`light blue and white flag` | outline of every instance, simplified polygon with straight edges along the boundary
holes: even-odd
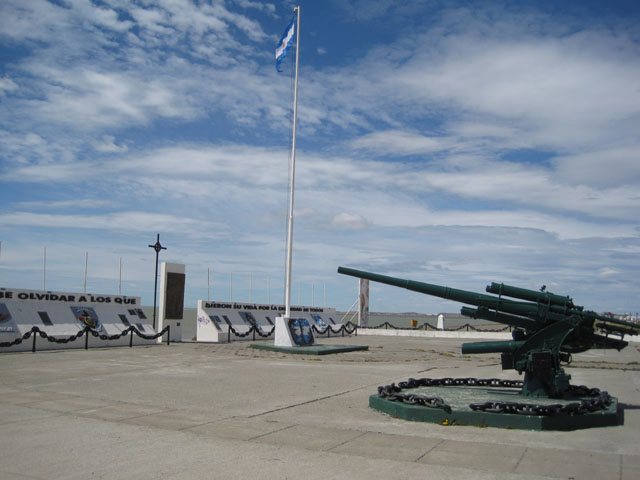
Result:
[[[281,63],[284,59],[290,48],[292,46],[296,28],[295,27],[295,16],[294,16],[285,31],[275,51],[276,65],[277,71],[281,71],[279,67]]]

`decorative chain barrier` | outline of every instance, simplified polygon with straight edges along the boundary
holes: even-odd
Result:
[[[357,325],[348,322],[347,324],[342,325],[337,329],[335,330],[329,325],[323,330],[318,329],[315,325],[312,326],[312,330],[319,335],[323,335],[326,333],[329,338],[331,333],[336,334],[342,333],[343,338],[346,332],[349,336],[355,332],[356,337],[357,335]]]
[[[275,325],[271,330],[267,332],[263,332],[257,325],[253,325],[249,328],[247,332],[241,333],[234,329],[232,325],[229,325],[228,336],[228,342],[231,343],[231,332],[237,337],[242,338],[246,337],[253,332],[253,340],[255,340],[255,335],[257,332],[260,337],[266,338],[272,335],[275,331]]]
[[[263,332],[258,325],[252,326],[244,333],[238,332],[233,326],[229,325],[228,334],[228,342],[231,342],[231,334],[239,338],[244,338],[253,333],[253,340],[255,340],[256,333],[263,338],[269,338],[275,331],[275,326],[269,331]],[[342,325],[336,330],[328,326],[323,330],[318,329],[314,324],[311,328],[314,332],[320,335],[324,335],[326,333],[329,338],[331,333],[336,334],[342,333],[342,337],[345,333],[350,334],[355,333],[357,336],[357,325],[351,324],[350,323]]]
[[[99,337],[102,341],[116,340],[130,334],[130,347],[133,347],[133,334],[135,333],[137,336],[147,340],[153,340],[161,337],[167,332],[167,345],[170,345],[170,326],[165,327],[163,330],[153,335],[147,335],[142,333],[134,326],[129,326],[119,334],[111,335],[105,335],[101,334],[90,327],[86,326],[74,335],[62,338],[50,335],[43,331],[38,326],[34,326],[20,338],[18,338],[11,342],[0,342],[0,348],[9,347],[20,344],[29,338],[33,335],[33,341],[32,352],[36,352],[36,339],[38,335],[50,342],[60,344],[65,344],[74,341],[85,335],[85,349],[88,349],[88,334],[90,333],[95,337]]]
[[[473,410],[491,413],[502,413],[538,416],[555,416],[580,415],[601,410],[608,408],[612,400],[608,392],[593,388],[571,385],[569,389],[570,395],[589,398],[566,404],[537,404],[516,402],[489,401],[482,403],[473,403],[468,406]],[[476,386],[496,388],[522,388],[524,382],[520,380],[505,380],[494,378],[485,379],[469,378],[447,378],[434,379],[430,378],[415,379],[411,378],[405,382],[378,387],[379,396],[391,401],[396,401],[412,405],[419,405],[431,408],[440,408],[449,413],[453,412],[451,407],[445,403],[442,397],[411,393],[400,393],[405,389],[436,386]]]
[[[498,329],[485,329],[477,328],[468,323],[459,327],[439,329],[427,322],[415,327],[398,327],[388,322],[385,322],[377,326],[366,326],[368,327],[361,326],[358,328],[369,329],[379,329],[383,328],[387,329],[406,330],[420,330],[418,329],[441,331],[460,331],[464,329],[479,332],[499,332],[510,331],[512,327],[508,326]]]

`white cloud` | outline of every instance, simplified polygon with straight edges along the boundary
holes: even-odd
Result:
[[[104,153],[125,153],[128,151],[128,147],[125,145],[117,145],[115,142],[115,137],[108,135],[104,135],[101,141],[96,141],[92,143],[96,151]]]
[[[298,153],[297,186],[308,191],[331,192],[337,199],[345,191],[357,191],[358,198],[353,201],[369,205],[377,205],[383,201],[396,206],[399,198],[405,199],[404,211],[412,211],[423,203],[422,196],[432,195],[436,198],[471,199],[491,204],[502,203],[507,211],[517,208],[533,211],[540,209],[541,218],[534,228],[539,228],[550,214],[559,216],[562,223],[567,215],[576,212],[591,218],[587,225],[609,219],[609,232],[619,232],[616,224],[628,222],[632,226],[637,218],[638,195],[635,190],[622,185],[604,189],[566,182],[553,168],[478,159],[456,163],[448,170],[443,169],[443,163],[387,162],[380,160],[360,160],[344,156],[336,157],[313,155],[303,151]],[[253,189],[261,190],[263,198],[275,201],[287,183],[287,151],[239,145],[218,146],[185,144],[151,150],[143,153],[130,153],[106,160],[59,162],[18,166],[5,173],[6,178],[19,182],[52,182],[71,183],[109,176],[117,183],[145,185],[144,192],[155,195],[164,192],[180,192],[182,197],[212,195],[243,199],[243,185],[251,185]],[[489,207],[478,205],[468,217],[478,220],[488,218],[481,213]],[[519,214],[500,217],[514,221],[514,225],[526,228]],[[106,148],[125,150],[114,143],[108,135],[104,140]],[[399,221],[406,216],[389,213],[390,220]],[[426,214],[420,206],[420,218],[430,218],[432,214]],[[571,229],[569,221],[562,231],[565,237]],[[582,235],[588,233],[582,228],[574,228]],[[363,217],[375,223],[369,214]],[[339,209],[333,215],[344,213]]]
[[[476,39],[462,39],[447,46],[457,52],[455,56],[451,50],[434,66],[417,63],[398,72],[398,80],[418,99],[424,91],[430,98],[440,101],[452,101],[460,108],[512,120],[518,125],[529,126],[538,145],[563,149],[570,148],[574,145],[589,145],[602,142],[602,135],[615,135],[614,129],[640,109],[640,102],[634,92],[640,70],[621,50],[622,44],[607,36],[593,34],[587,39],[530,39],[506,44],[489,40],[478,43]],[[587,48],[595,42],[608,44],[610,48],[607,52]]]
[[[12,92],[17,84],[21,85],[22,97],[7,95],[7,107],[12,113],[12,125],[27,128],[20,122],[28,117],[32,127],[35,120],[41,129],[60,124],[83,131],[105,127],[121,128],[132,125],[144,125],[161,118],[188,120],[206,116],[208,109],[228,110],[228,114],[244,121],[255,122],[254,105],[264,105],[267,113],[276,102],[260,98],[272,89],[259,76],[246,85],[245,80],[255,75],[251,59],[256,57],[252,44],[268,39],[260,24],[250,17],[233,12],[224,5],[163,0],[144,7],[128,2],[113,1],[108,5],[98,6],[85,0],[75,0],[64,7],[47,2],[27,3],[10,0],[5,9],[6,19],[13,18],[12,22],[0,20],[0,35],[15,41],[38,40],[38,48],[14,62],[11,78],[5,76],[0,91]],[[120,20],[129,16],[135,20],[136,30],[131,20]],[[249,87],[252,95],[245,95]]]
[[[76,198],[72,200],[46,201],[23,201],[14,203],[13,208],[17,209],[42,210],[77,209],[78,205],[82,205],[83,209],[110,208],[110,209],[117,205],[116,201],[109,199],[100,199],[88,197],[80,199]]]
[[[620,274],[621,273],[617,270],[613,268],[608,267],[604,267],[603,269],[602,267],[598,273],[601,276],[611,276]]]
[[[89,0],[66,0],[68,6],[73,13],[91,23],[98,26],[107,28],[118,31],[127,30],[133,26],[132,22],[124,20],[120,20],[118,13],[114,10],[105,6],[100,6],[95,4]]]
[[[18,86],[9,76],[5,75],[5,76],[0,78],[0,96],[4,95],[6,92],[10,92],[14,91],[18,89]]]
[[[80,129],[131,124],[145,124],[158,117],[178,117],[189,118],[195,115],[195,110],[182,97],[175,94],[175,87],[169,87],[173,79],[157,79],[146,81],[132,73],[101,72],[82,69],[56,69],[52,67],[43,72],[57,85],[52,85],[45,100],[29,102],[30,106],[38,110],[44,121],[68,124]]]
[[[640,75],[640,52],[623,28],[614,32],[587,26],[572,32],[566,27],[545,17],[525,12],[510,19],[515,23],[499,22],[464,9],[457,9],[449,24],[433,27],[426,33],[420,31],[393,44],[375,47],[362,60],[328,72],[320,72],[311,79],[306,79],[308,96],[301,102],[322,106],[314,114],[313,121],[360,127],[368,131],[415,131],[414,124],[434,124],[440,135],[457,133],[490,139],[484,146],[498,152],[511,148],[532,148],[570,152],[621,143],[637,144],[637,131],[640,126],[640,98],[637,94],[637,79]],[[489,131],[482,125],[492,125]]]
[[[359,215],[355,215],[348,213],[343,212],[334,216],[331,222],[331,225],[336,228],[352,230],[363,230],[367,228],[367,222],[364,217]]]
[[[67,215],[61,214],[43,214],[27,212],[21,212],[0,214],[0,225],[62,229],[91,229],[115,231],[128,231],[144,232],[155,231],[161,224],[163,229],[182,232],[183,235],[190,237],[214,238],[223,234],[226,230],[224,226],[211,221],[205,222],[199,219],[138,211],[126,211],[99,215],[71,214]]]
[[[238,0],[239,5],[244,8],[251,8],[264,11],[274,16],[275,16],[276,7],[273,3],[261,2],[246,0]]]
[[[629,197],[636,200],[640,197],[632,193],[640,181],[640,151],[637,145],[620,145],[605,149],[597,149],[587,152],[582,152],[571,155],[557,157],[553,159],[556,172],[564,181],[610,189],[620,188],[629,190]]]
[[[6,181],[14,181],[22,183],[52,183],[61,184],[82,182],[90,178],[102,176],[107,172],[105,168],[97,167],[85,162],[73,162],[65,163],[61,162],[59,163],[48,163],[19,166],[8,171],[5,175]]]
[[[424,154],[435,152],[450,148],[449,140],[445,138],[432,137],[405,130],[388,130],[386,131],[379,131],[362,136],[349,142],[349,146],[352,148],[362,149],[374,152],[379,156],[385,155],[396,156]]]

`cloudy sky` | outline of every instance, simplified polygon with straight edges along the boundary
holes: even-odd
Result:
[[[336,274],[339,265],[477,291],[492,281],[549,289],[597,311],[640,312],[640,6],[637,2],[555,1],[512,2],[344,0],[303,1],[292,298],[296,302],[328,306],[347,309],[356,298],[356,280]],[[117,294],[122,259],[122,294],[141,296],[144,304],[152,305],[156,233],[165,247],[160,260],[187,264],[186,307],[207,298],[265,303],[283,302],[294,50],[276,73],[274,49],[292,15],[294,1],[211,0],[1,0],[0,15],[0,287],[42,289],[43,259],[46,247],[46,290],[82,291],[88,254],[87,291]],[[459,305],[388,287],[372,285],[372,311],[454,312]]]

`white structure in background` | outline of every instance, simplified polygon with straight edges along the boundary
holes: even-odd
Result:
[[[161,269],[159,312],[157,326],[157,331],[160,332],[165,326],[170,325],[171,341],[176,342],[182,341],[182,328],[181,324],[183,320],[185,282],[185,265],[181,264],[162,262]],[[158,342],[163,341],[159,337]]]
[[[135,326],[142,334],[151,335],[155,334],[149,320],[142,311],[140,297],[130,297],[118,295],[30,290],[7,288],[0,288],[0,343],[11,342],[21,337],[35,326],[49,336],[64,339],[75,335],[88,325],[99,335],[119,335],[130,326]],[[38,334],[36,350],[55,349],[84,348],[86,339],[83,337],[72,342],[60,344],[41,339]],[[116,340],[105,340],[89,335],[87,344],[92,348],[102,346],[128,346],[131,339],[128,335]],[[34,342],[32,337],[19,344],[8,347],[0,347],[0,352],[11,351],[30,351]],[[145,340],[133,334],[133,345],[155,344],[157,340]]]
[[[197,311],[197,327],[196,340],[200,342],[222,342],[242,340],[253,340],[253,336],[238,337],[229,329],[233,328],[238,334],[244,334],[256,325],[264,335],[271,332],[276,325],[277,318],[281,318],[285,309],[285,305],[262,304],[199,300]],[[309,329],[313,326],[322,331],[331,326],[333,330],[337,330],[341,325],[335,309],[331,308],[302,306],[292,306],[293,320],[303,320],[308,323]],[[286,331],[281,338],[276,332],[274,340],[287,344],[277,346],[294,346],[289,344],[297,338],[304,338],[302,333],[297,330],[292,338],[288,322],[282,324],[280,328]],[[256,339],[260,337],[257,333]]]
[[[359,299],[358,322],[358,326],[365,327],[369,327],[369,302],[370,294],[369,279],[359,279]]]

